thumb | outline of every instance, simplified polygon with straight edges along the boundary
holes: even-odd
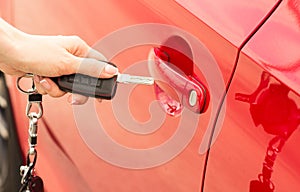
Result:
[[[117,68],[105,61],[99,60],[92,58],[83,58],[74,56],[76,60],[77,65],[77,69],[76,73],[79,73],[95,77],[105,78],[109,78],[112,77],[118,73],[118,68]]]

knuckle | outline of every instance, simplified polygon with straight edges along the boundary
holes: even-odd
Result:
[[[72,48],[71,50],[72,54],[79,56],[86,56],[87,52],[89,51],[89,47],[87,43],[82,39],[78,36],[74,35],[75,36],[71,36],[72,42]]]
[[[37,86],[37,90],[39,94],[46,95],[47,93],[44,89],[39,86],[38,88]]]
[[[81,38],[80,37],[76,35],[74,35],[70,36],[77,40],[81,40]]]
[[[54,90],[48,91],[50,92],[46,93],[52,97],[57,98],[63,96],[65,93],[57,89],[52,89]]]
[[[73,38],[71,39],[74,40],[76,42],[81,43],[85,42],[79,37],[80,36],[74,35],[69,37]]]
[[[63,75],[72,73],[74,68],[75,60],[71,55],[67,54],[64,56],[63,56],[60,63],[57,67],[57,71],[59,75]]]

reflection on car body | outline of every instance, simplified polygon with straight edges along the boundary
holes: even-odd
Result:
[[[236,99],[240,101],[250,103],[250,112],[254,122],[257,127],[261,125],[267,134],[276,135],[271,140],[268,145],[263,165],[262,172],[258,176],[258,180],[254,180],[250,182],[250,192],[271,192],[275,190],[275,185],[272,181],[271,178],[273,171],[275,162],[285,143],[296,129],[298,128],[300,121],[300,111],[294,101],[288,96],[290,89],[285,85],[275,80],[269,73],[263,72],[261,76],[261,81],[256,90],[250,95],[238,93],[236,95]]]

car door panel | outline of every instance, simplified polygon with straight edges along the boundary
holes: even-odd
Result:
[[[218,33],[222,35],[226,39],[238,47],[242,44],[256,27],[259,23],[263,22],[264,19],[268,14],[280,0],[276,1],[271,0],[261,1],[237,1],[233,0],[223,1],[216,1],[212,2],[208,0],[201,1],[197,1],[175,0],[177,2],[192,13],[197,17],[204,21],[212,28]]]
[[[297,1],[284,1],[260,29],[251,39],[242,50],[232,83],[227,94],[227,110],[221,132],[215,144],[211,147],[205,180],[205,191],[218,191],[222,189],[233,191],[298,191],[300,187],[299,182],[299,156],[297,144],[299,140],[299,91],[298,66],[299,56],[295,52],[299,46],[299,29],[298,18],[299,14]]]

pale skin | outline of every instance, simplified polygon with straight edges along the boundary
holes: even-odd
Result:
[[[35,75],[34,80],[39,93],[44,94],[48,94],[53,97],[58,97],[63,96],[66,92],[61,91],[58,87],[49,77],[53,77],[76,73],[80,73],[96,77],[107,78],[114,76],[119,70],[103,61],[107,60],[102,54],[88,46],[83,40],[76,36],[51,36],[31,35],[23,32],[15,28],[2,19],[0,17],[0,70],[7,74],[17,76],[21,76],[27,73],[31,73]],[[68,102],[72,104],[82,104],[87,101],[87,97],[75,94],[73,94],[68,97]]]

